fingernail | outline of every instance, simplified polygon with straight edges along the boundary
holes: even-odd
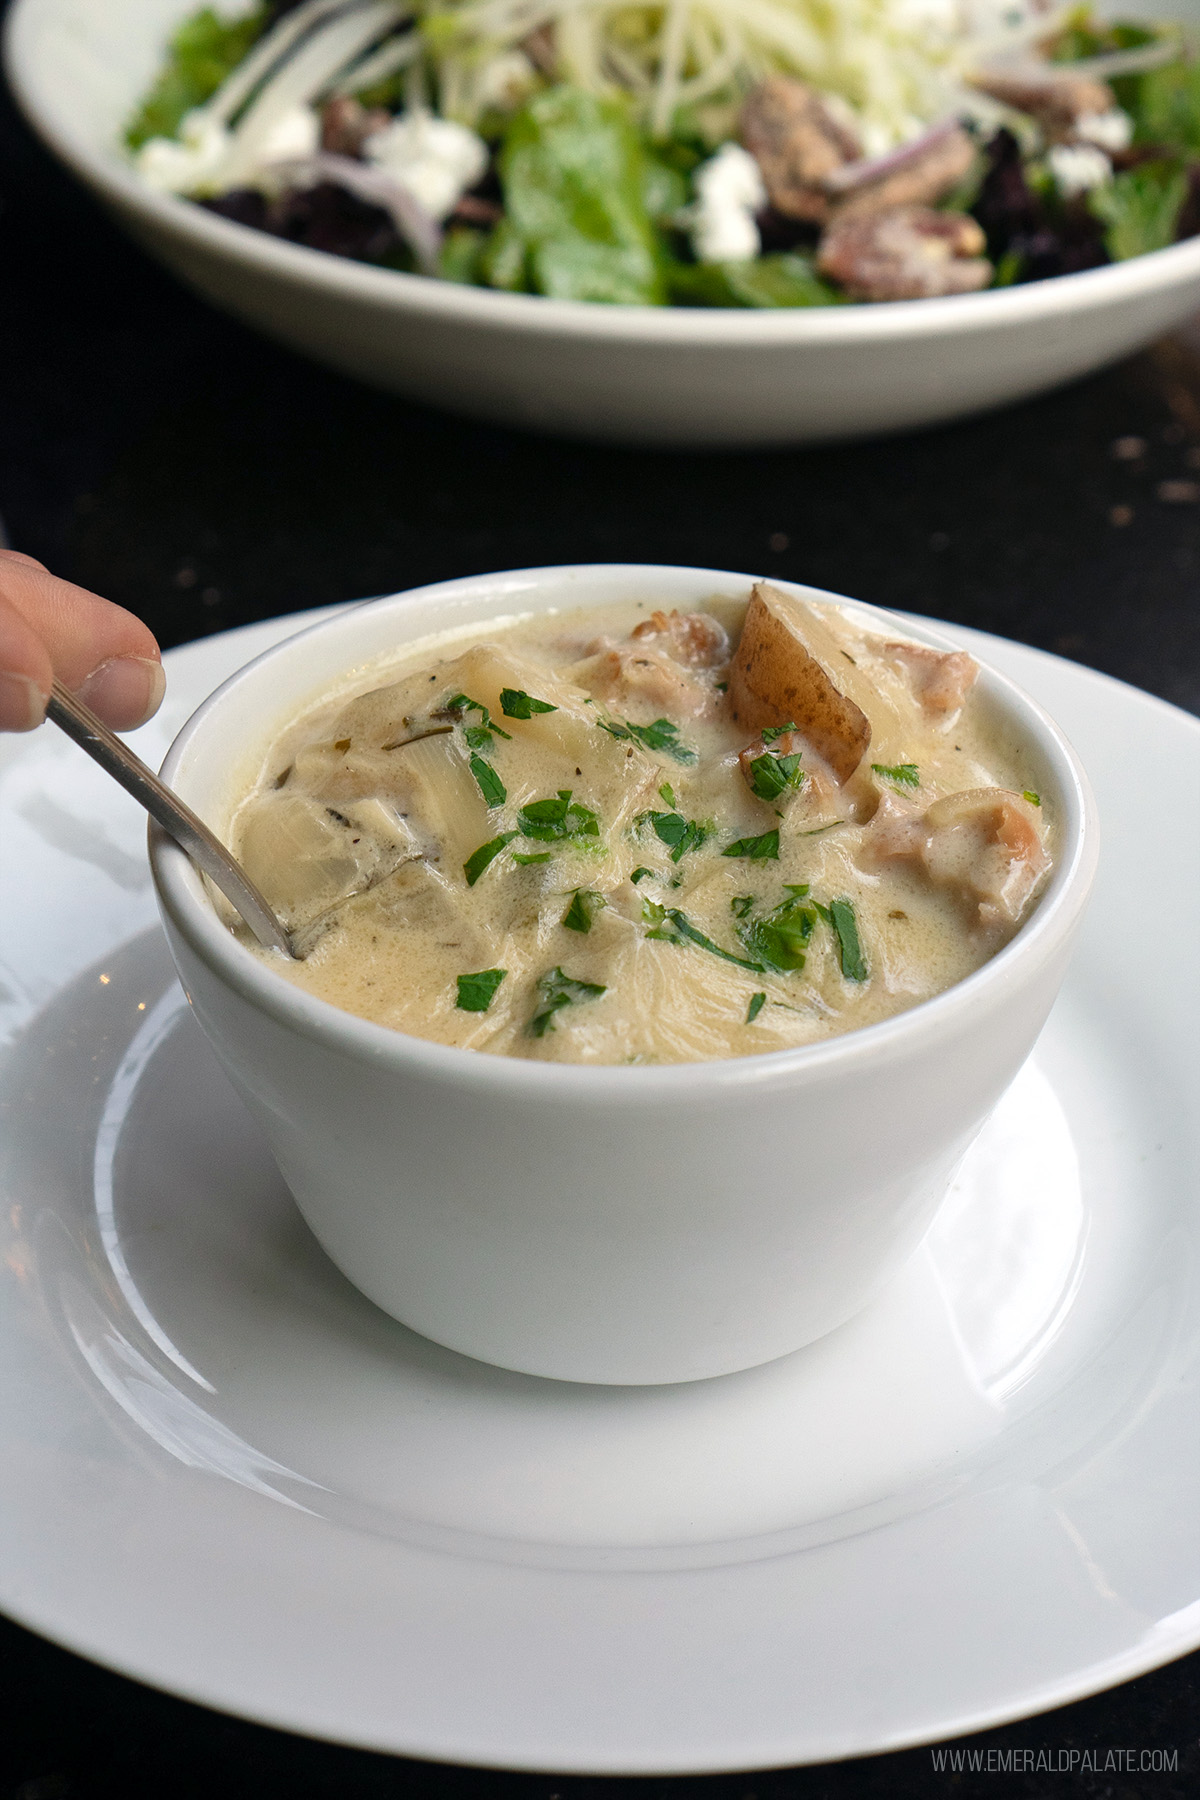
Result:
[[[77,690],[78,697],[114,729],[129,730],[144,722],[156,711],[165,691],[165,675],[161,663],[153,659],[125,657],[113,659],[102,664],[90,674]]]
[[[20,732],[32,730],[43,721],[47,696],[31,678],[10,672],[2,672],[0,676],[0,730]]]

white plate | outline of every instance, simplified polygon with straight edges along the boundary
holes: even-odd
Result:
[[[120,148],[121,129],[160,67],[165,42],[193,0],[15,0],[5,29],[5,61],[14,91],[36,131],[141,244],[214,303],[307,354],[380,387],[502,423],[610,440],[695,445],[766,445],[857,436],[951,419],[1043,391],[1116,359],[1184,321],[1200,304],[1200,237],[1096,271],[975,294],[882,305],[766,310],[608,306],[501,293],[390,271],[285,242],[144,186]],[[1117,15],[1196,20],[1195,0],[1112,0]]]
[[[1200,1643],[1200,1272],[1196,1257],[1200,725],[1148,696],[1027,648],[955,631],[1041,699],[1073,737],[1094,778],[1106,835],[1100,883],[1073,974],[1036,1054],[980,1141],[923,1250],[874,1309],[810,1350],[745,1375],[675,1389],[593,1390],[500,1373],[430,1346],[372,1308],[324,1261],[185,1009],[154,921],[139,813],[51,729],[4,745],[0,773],[7,1040],[0,1071],[7,1126],[0,1189],[4,1239],[0,1364],[0,1605],[38,1631],[132,1675],[231,1712],[338,1741],[438,1758],[559,1771],[702,1771],[828,1759],[944,1737],[1057,1704],[1143,1671]],[[298,623],[267,622],[172,653],[165,715],[137,736],[150,761],[211,686]]]

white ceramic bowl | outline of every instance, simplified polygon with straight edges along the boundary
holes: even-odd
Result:
[[[1182,321],[1200,305],[1200,238],[1103,270],[983,294],[874,306],[766,312],[607,307],[477,290],[374,268],[274,239],[142,186],[119,149],[120,127],[151,79],[172,25],[196,0],[16,0],[7,23],[7,66],[14,89],[34,127],[142,244],[206,297],[294,347],[382,388],[506,423],[606,439],[686,445],[764,445],[853,436],[949,419],[1041,391],[1121,356]],[[1179,9],[1179,0],[1136,0],[1120,10],[1160,16]]]
[[[661,1067],[581,1067],[490,1056],[411,1038],[347,1014],[291,985],[228,933],[185,855],[161,837],[152,848],[153,869],[171,949],[196,1016],[268,1140],[304,1216],[334,1261],[374,1301],[425,1336],[482,1360],[535,1374],[596,1383],[658,1383],[718,1375],[768,1361],[827,1333],[863,1306],[919,1243],[967,1147],[1029,1053],[1055,996],[1092,881],[1097,832],[1086,780],[1069,746],[1037,706],[997,675],[985,671],[976,692],[1034,752],[1037,786],[1061,823],[1062,847],[1048,889],[1014,940],[965,982],[892,1020],[812,1046],[746,1058]],[[752,577],[674,568],[604,565],[473,577],[366,604],[309,629],[246,666],[197,711],[171,747],[163,773],[219,832],[280,729],[342,676],[427,633],[494,617],[640,598],[688,607],[717,595],[746,596]],[[897,629],[891,617],[862,607],[863,621]]]

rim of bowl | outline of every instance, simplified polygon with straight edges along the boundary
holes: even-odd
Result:
[[[235,261],[314,287],[472,324],[580,338],[752,346],[767,342],[838,343],[958,334],[1114,305],[1146,292],[1188,285],[1200,279],[1200,237],[1096,269],[978,293],[869,305],[760,310],[605,305],[472,288],[434,278],[382,269],[277,239],[207,211],[195,203],[148,189],[113,148],[100,151],[75,124],[61,74],[43,81],[37,46],[38,13],[52,13],[54,0],[16,0],[3,23],[3,60],[11,86],[29,121],[60,158],[101,195],[123,210],[135,212],[177,241],[191,241]]]
[[[242,998],[300,1034],[358,1059],[421,1068],[429,1076],[500,1090],[540,1090],[566,1098],[656,1102],[683,1089],[724,1088],[821,1075],[845,1061],[901,1056],[914,1039],[954,1026],[960,1015],[1009,982],[1015,964],[1037,959],[1071,929],[1089,894],[1098,852],[1096,808],[1087,777],[1071,745],[1047,714],[1017,685],[984,662],[980,675],[981,689],[1008,711],[1051,766],[1061,791],[1063,847],[1036,909],[1008,943],[962,981],[888,1019],[806,1045],[741,1057],[655,1065],[568,1064],[496,1055],[419,1038],[344,1011],[283,979],[223,925],[199,873],[181,849],[157,830],[151,833],[151,866],[160,904],[198,957]],[[462,577],[359,603],[296,633],[246,663],[199,705],[174,738],[161,768],[170,783],[196,743],[270,666],[326,635],[335,639],[368,609],[402,610],[494,590],[498,613],[518,594],[569,589],[572,580],[609,580],[611,596],[579,605],[616,603],[644,582],[651,600],[656,576],[693,583],[698,593],[732,583],[749,588],[759,577],[734,572],[652,564],[587,564],[551,566]],[[955,647],[942,633],[861,601],[781,580],[772,585],[856,610],[885,626],[938,648]],[[337,671],[358,666],[344,656],[332,658]],[[300,706],[319,704],[320,684]],[[188,798],[186,768],[180,792]],[[431,634],[426,626],[407,641]]]

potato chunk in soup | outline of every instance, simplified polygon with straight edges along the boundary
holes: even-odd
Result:
[[[632,604],[528,620],[413,646],[370,685],[320,703],[285,732],[234,820],[235,850],[293,934],[299,960],[271,959],[284,977],[342,1009],[415,1036],[496,1054],[581,1063],[667,1063],[755,1054],[798,1046],[887,1018],[957,983],[1002,947],[1035,904],[1053,859],[1054,822],[1042,807],[1023,749],[975,698],[972,659],[864,631],[850,616],[759,583],[743,605],[722,598],[688,614]]]

